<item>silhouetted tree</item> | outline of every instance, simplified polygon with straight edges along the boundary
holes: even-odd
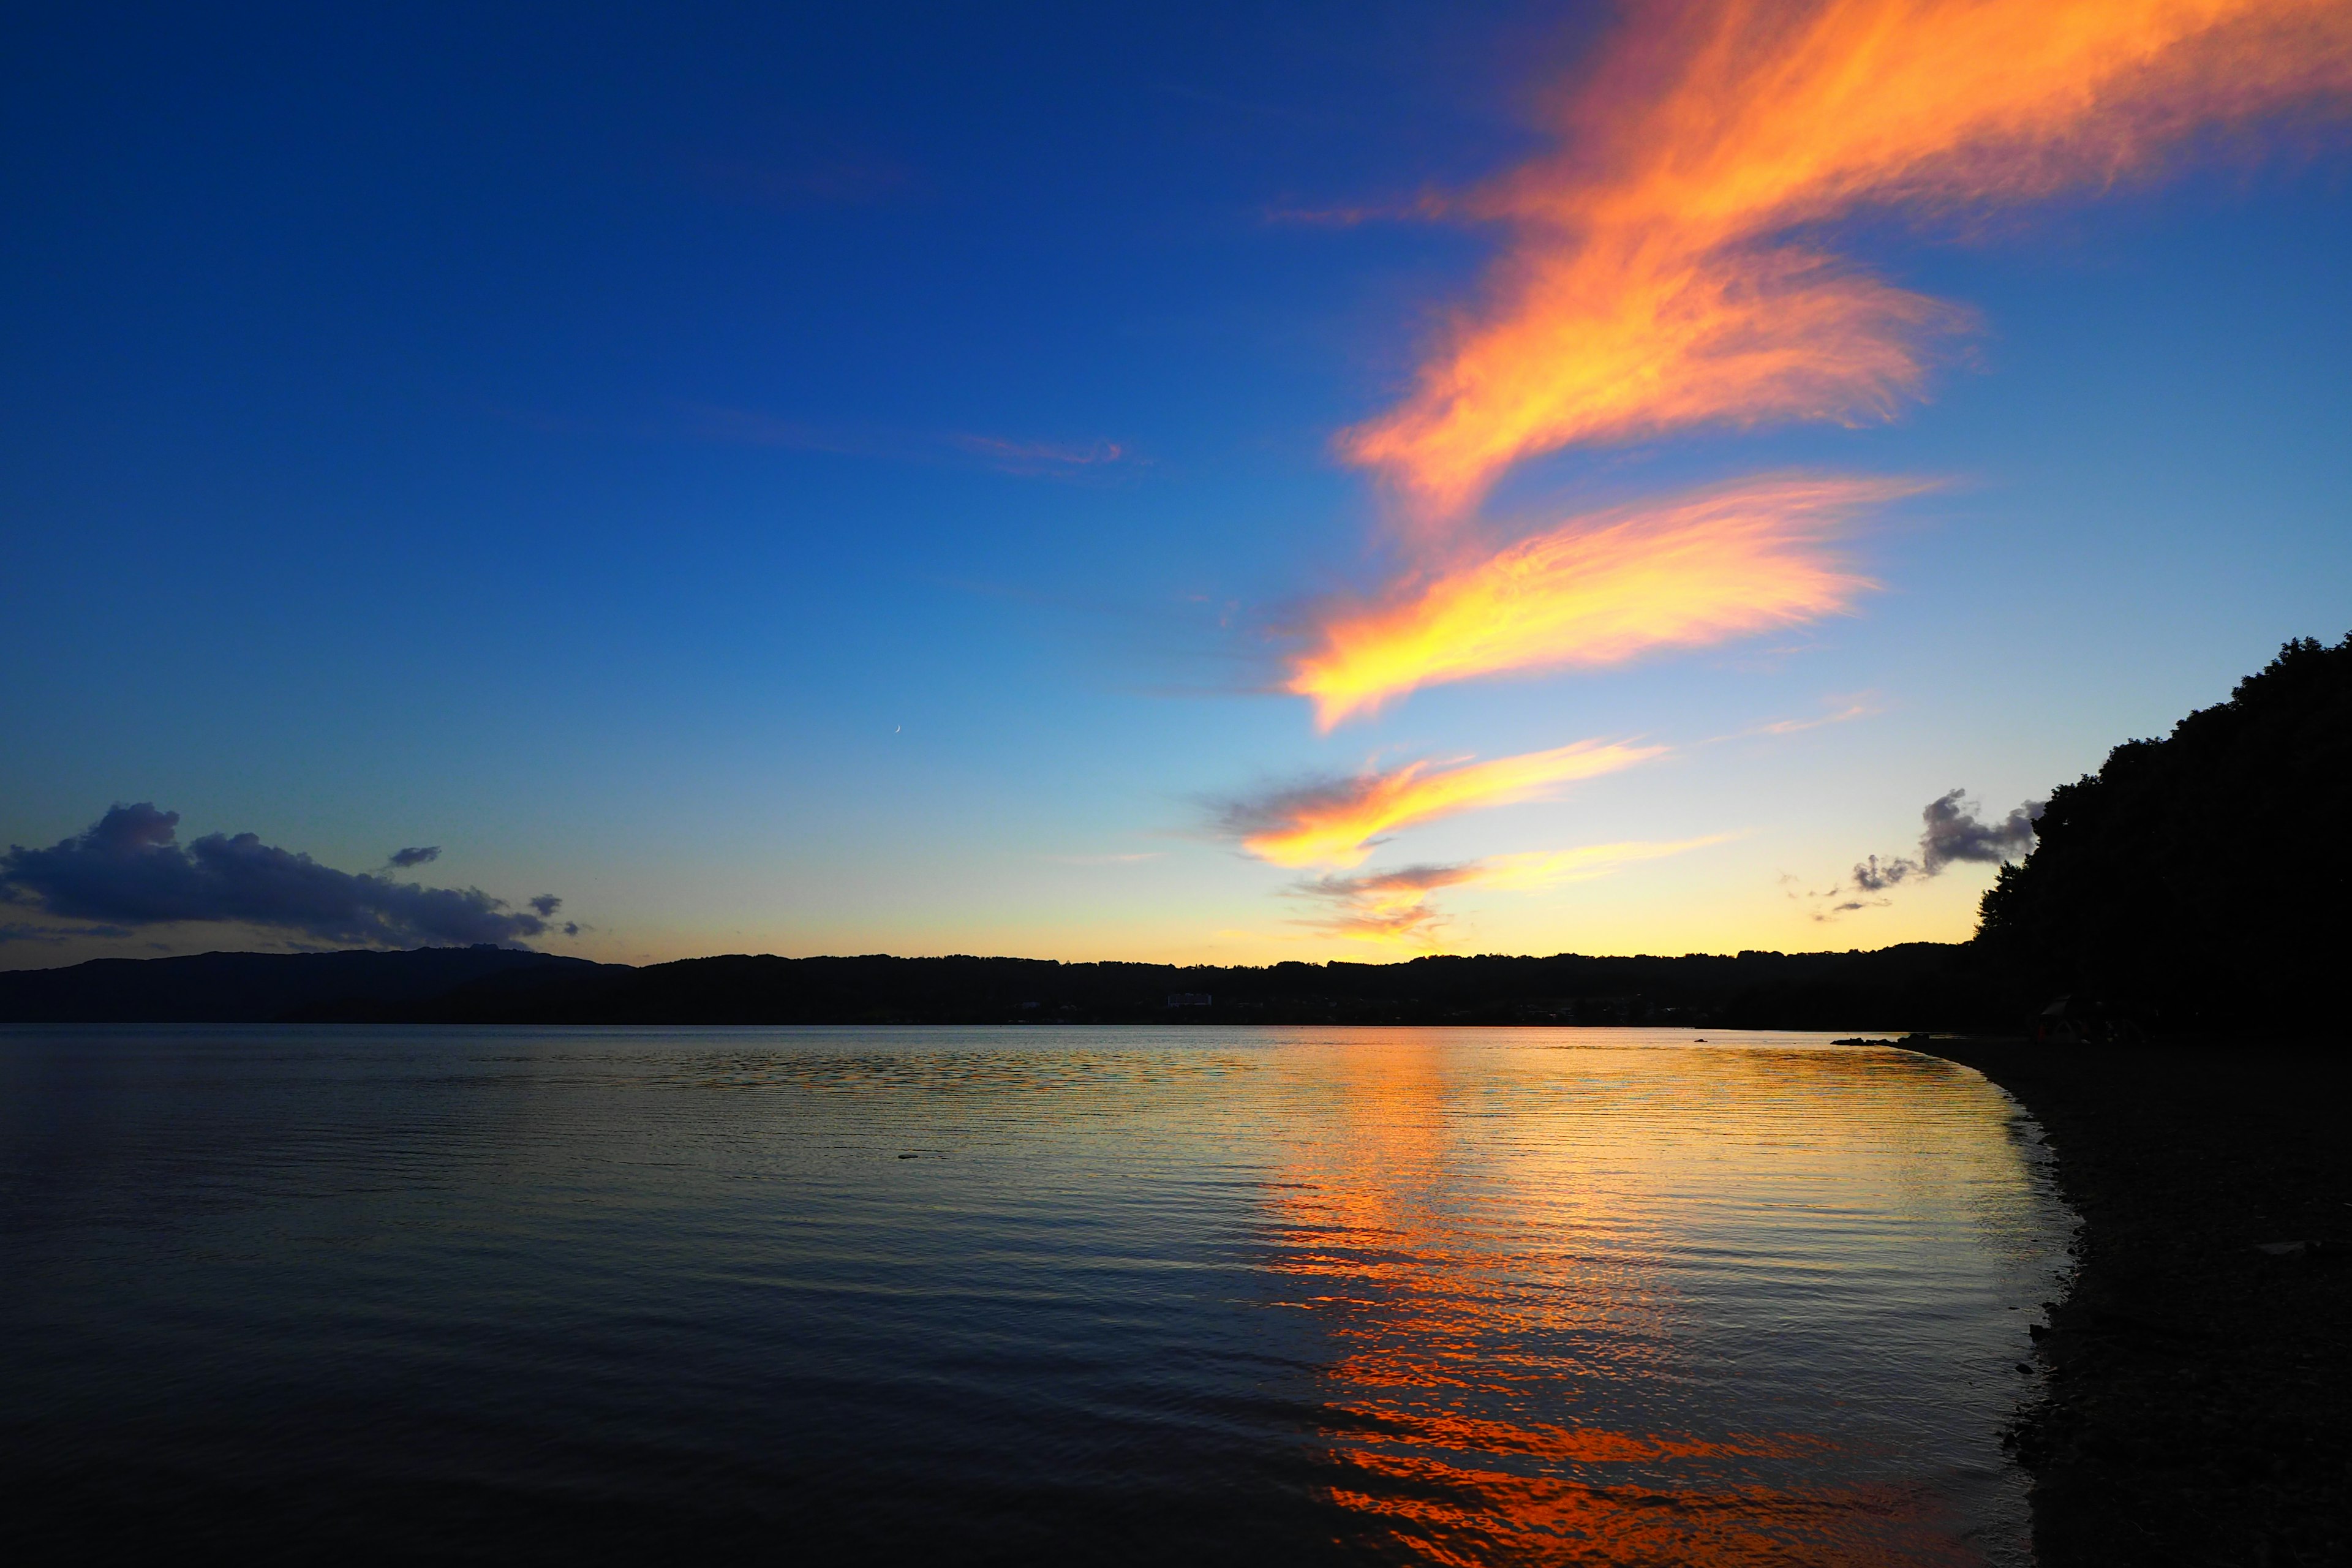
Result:
[[[2069,993],[2096,1000],[2166,1031],[2340,1027],[2352,890],[2352,838],[2346,834],[2347,803],[2352,803],[2352,635],[2332,647],[2308,638],[2287,643],[2266,668],[2239,683],[2228,702],[2190,713],[2165,738],[2120,744],[2097,773],[2055,790],[2037,826],[2039,844],[2021,864],[2003,866],[1982,901],[1977,944],[2043,998]]]

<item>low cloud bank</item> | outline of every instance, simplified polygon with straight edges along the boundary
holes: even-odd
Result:
[[[516,944],[548,932],[561,900],[543,894],[521,910],[477,889],[432,888],[373,873],[349,873],[318,863],[310,856],[263,844],[255,834],[209,834],[183,846],[175,840],[179,814],[142,803],[115,805],[87,831],[44,849],[12,846],[0,858],[0,899],[60,919],[96,922],[110,931],[87,930],[78,935],[117,934],[146,926],[187,922],[229,922],[287,932],[320,942],[397,948],[440,944]],[[436,847],[396,851],[389,864],[404,868],[437,858]],[[0,927],[0,941],[29,932],[29,927]]]

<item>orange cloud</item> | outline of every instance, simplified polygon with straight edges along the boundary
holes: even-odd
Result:
[[[1708,643],[1840,612],[1871,583],[1843,569],[1830,538],[1857,510],[1927,489],[1915,480],[1785,478],[1722,488],[1666,503],[1583,516],[1492,556],[1410,581],[1380,605],[1334,614],[1317,630],[1315,646],[1297,659],[1285,689],[1314,699],[1323,730],[1421,686],[1507,672],[1616,663],[1653,648]]]
[[[1760,736],[1776,736],[1798,733],[1819,728],[1876,716],[1883,710],[1865,700],[1843,700],[1844,705],[1831,712],[1809,719],[1779,721],[1760,724],[1720,739],[1736,739]]]
[[[1224,806],[1221,823],[1251,853],[1275,865],[1352,867],[1362,862],[1381,834],[1465,811],[1537,799],[1559,784],[1617,771],[1664,753],[1664,747],[1586,741],[1542,752],[1478,763],[1463,760],[1448,765],[1421,760],[1384,773],[1373,769],[1345,779],[1318,781]]]
[[[1474,886],[1526,891],[1605,876],[1627,864],[1681,853],[1725,841],[1726,835],[1670,842],[1627,842],[1497,856],[1455,865],[1429,865],[1352,877],[1326,876],[1303,881],[1291,889],[1294,895],[1330,901],[1331,913],[1297,922],[1370,941],[1426,943],[1448,917],[1427,901],[1433,893],[1447,889]]]
[[[2352,90],[2352,5],[2331,0],[1725,0],[1640,6],[1559,118],[1564,149],[1457,203],[1452,211],[1509,225],[1513,236],[1479,302],[1449,331],[1403,405],[1341,437],[1349,459],[1383,471],[1424,526],[1457,521],[1512,462],[1574,443],[1624,439],[1694,425],[1885,418],[1918,393],[1931,340],[1966,323],[1955,308],[1883,282],[1790,232],[1877,205],[1937,216],[2031,200],[2149,170],[2188,134]]]

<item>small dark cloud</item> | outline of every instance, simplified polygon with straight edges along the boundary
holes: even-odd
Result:
[[[1981,821],[1964,799],[1964,790],[1956,788],[1924,807],[1921,865],[1926,873],[1934,876],[1953,861],[2000,863],[2030,853],[2034,841],[2034,826],[2046,802],[2025,801],[1999,821]]]
[[[1922,810],[1923,829],[1917,857],[1868,857],[1853,868],[1849,879],[1816,896],[1832,899],[1848,890],[1864,894],[1883,893],[1907,880],[1922,880],[1937,876],[1954,862],[1997,863],[2030,854],[2034,842],[2034,825],[2045,803],[2028,800],[1996,820],[1979,817],[1976,805],[1967,800],[1965,788],[1955,788],[1927,804]],[[1843,901],[1813,915],[1818,920],[1887,902],[1883,899]]]
[[[1868,892],[1883,891],[1914,876],[1933,875],[1925,869],[1922,861],[1901,858],[1890,858],[1885,860],[1874,855],[1856,864],[1852,872],[1852,884],[1857,890]],[[1840,889],[1834,888],[1829,891],[1833,894]]]
[[[1811,911],[1810,918],[1816,922],[1827,922],[1841,914],[1856,911],[1867,908],[1885,907],[1891,903],[1889,899],[1860,900],[1847,900],[1826,909]]]
[[[562,934],[569,938],[576,938],[581,932],[583,928],[577,921],[570,921],[564,923],[561,928]]]
[[[1456,864],[1428,864],[1411,866],[1391,871],[1349,876],[1330,875],[1301,879],[1292,890],[1307,896],[1345,899],[1387,896],[1414,896],[1481,879],[1486,873],[1484,864],[1475,861]]]
[[[44,849],[12,846],[0,858],[0,897],[61,919],[100,922],[117,931],[176,922],[232,922],[288,932],[293,937],[333,944],[407,947],[434,944],[514,943],[549,930],[544,914],[516,910],[477,889],[435,889],[370,873],[350,874],[318,863],[310,856],[263,844],[255,834],[207,835],[182,847],[175,839],[179,815],[142,803],[112,807],[86,832]]]
[[[439,858],[441,851],[438,846],[404,847],[394,852],[387,862],[391,868],[404,869],[433,861]]]
[[[1453,865],[1417,865],[1389,871],[1349,876],[1331,875],[1303,879],[1284,890],[1286,896],[1322,902],[1328,911],[1293,923],[1344,935],[1389,940],[1427,940],[1450,918],[1426,901],[1433,892],[1481,879],[1486,872],[1479,862]]]
[[[562,901],[558,896],[541,894],[528,900],[529,907],[543,919],[552,917],[560,908]]]
[[[1370,772],[1352,776],[1313,775],[1264,787],[1249,795],[1209,798],[1202,803],[1212,816],[1213,830],[1220,836],[1242,840],[1266,833],[1291,830],[1302,822],[1342,815],[1361,807],[1381,787],[1385,776]]]

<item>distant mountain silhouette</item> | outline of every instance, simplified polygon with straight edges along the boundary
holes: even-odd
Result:
[[[2289,642],[2266,668],[2239,683],[2228,702],[2190,713],[2165,739],[2132,741],[2116,748],[2097,773],[2055,790],[2037,825],[2038,845],[2021,864],[2004,866],[1982,902],[1978,945],[1988,965],[2043,999],[2064,995],[2160,1032],[2233,1033],[2318,1028],[2341,1036],[2352,924],[2352,637],[2331,647],[2309,639]]]
[[[386,1016],[472,984],[487,987],[602,967],[572,958],[480,945],[403,952],[352,951],[318,953],[218,952],[148,960],[100,959],[59,969],[0,973],[0,1020],[14,1022],[265,1022],[316,1017]]]

